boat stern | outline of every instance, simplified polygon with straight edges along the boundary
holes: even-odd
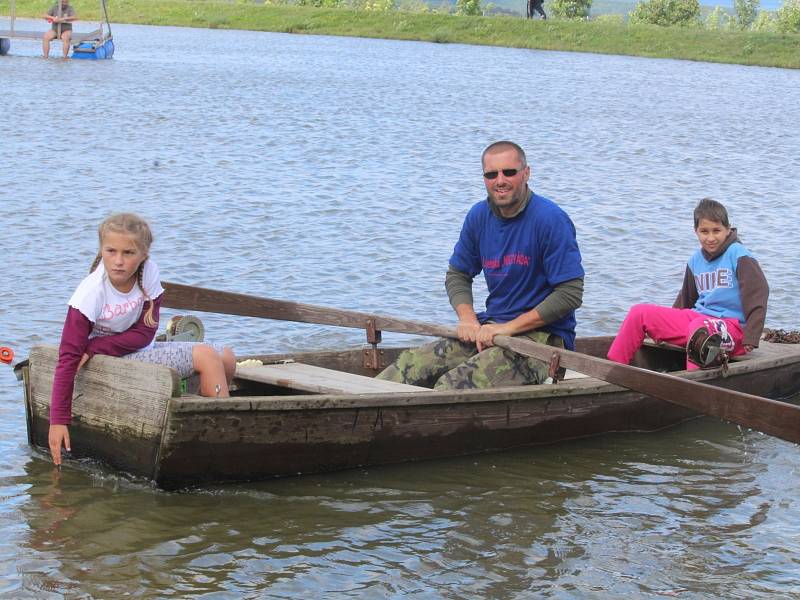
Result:
[[[180,379],[175,371],[164,366],[99,355],[95,355],[81,370],[76,377],[73,395],[70,458],[92,457],[127,472],[152,479],[157,469],[157,463],[168,405],[172,397],[180,396]],[[42,345],[34,347],[25,365],[15,369],[24,381],[28,443],[48,450],[49,416],[54,373],[58,357],[58,347]]]

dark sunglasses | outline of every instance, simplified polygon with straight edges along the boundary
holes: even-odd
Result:
[[[510,178],[515,176],[523,169],[512,168],[508,169],[502,169],[501,171],[504,176],[505,177]],[[489,180],[493,180],[497,178],[500,172],[500,171],[494,170],[492,171],[488,171],[483,173],[484,178]]]

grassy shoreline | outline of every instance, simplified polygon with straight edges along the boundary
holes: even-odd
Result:
[[[597,53],[800,69],[800,34],[710,31],[705,29],[671,28],[592,21],[582,22],[529,20],[511,17],[468,17],[431,13],[357,11],[338,8],[331,9],[296,6],[269,6],[208,0],[109,0],[108,9],[111,22],[150,25],[161,25],[393,39]],[[17,16],[39,16],[50,3],[40,0],[16,0]],[[82,20],[99,19],[97,0],[71,0]],[[0,2],[0,14],[8,14],[8,2]]]

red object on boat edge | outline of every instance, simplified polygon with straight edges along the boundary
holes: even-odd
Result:
[[[0,362],[10,364],[14,357],[14,353],[12,349],[7,347],[0,347]]]

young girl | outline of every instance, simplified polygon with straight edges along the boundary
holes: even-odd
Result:
[[[757,347],[764,327],[769,289],[766,279],[757,261],[739,240],[735,228],[730,227],[727,211],[722,204],[707,197],[700,201],[694,211],[695,231],[701,246],[688,261],[682,288],[672,308],[646,304],[633,305],[624,321],[607,355],[611,361],[629,364],[648,334],[652,339],[688,347],[687,369],[693,370],[710,364],[717,350],[714,346],[732,356],[744,354]],[[711,339],[712,343],[700,348],[705,339]]]
[[[70,450],[68,425],[71,421],[71,406],[75,374],[95,353],[167,365],[177,370],[182,378],[196,371],[200,378],[200,393],[205,396],[227,397],[229,383],[235,372],[235,356],[230,349],[207,344],[186,342],[154,342],[163,290],[160,283],[158,267],[148,254],[153,237],[148,224],[136,214],[123,213],[110,216],[98,228],[100,249],[87,277],[81,282],[71,298],[63,330],[53,385],[50,415],[49,444],[54,463],[61,465],[61,447]]]

